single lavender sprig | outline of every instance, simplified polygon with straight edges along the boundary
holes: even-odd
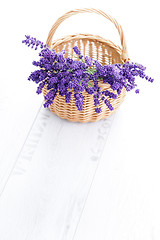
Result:
[[[32,49],[33,47],[36,51],[38,48],[39,46],[42,50],[42,48],[46,48],[47,46],[47,45],[40,41],[35,38],[31,37],[29,36],[31,35],[25,35],[26,39],[21,42],[24,43],[29,47],[31,46]]]
[[[78,55],[81,60],[83,58],[83,56],[77,46],[76,46],[74,47],[73,48],[74,52]]]
[[[91,67],[93,60],[93,59],[87,56],[85,58],[85,62],[89,68],[90,67]]]

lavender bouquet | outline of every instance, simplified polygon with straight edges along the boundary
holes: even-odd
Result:
[[[48,92],[45,97],[44,107],[48,108],[53,102],[57,94],[61,96],[65,96],[65,102],[68,103],[70,102],[72,94],[74,94],[75,104],[78,110],[82,112],[83,106],[83,99],[84,101],[83,91],[86,91],[88,94],[93,95],[95,110],[97,114],[101,112],[100,101],[104,101],[104,102],[111,112],[114,108],[111,104],[109,99],[116,99],[121,92],[122,88],[125,87],[126,91],[130,91],[135,88],[135,93],[139,93],[135,79],[138,76],[145,79],[150,82],[154,82],[152,78],[147,76],[145,73],[146,68],[140,64],[129,62],[122,64],[105,65],[103,66],[97,61],[87,56],[83,57],[80,51],[77,46],[73,47],[75,54],[69,58],[64,58],[65,51],[61,51],[60,53],[56,53],[55,50],[48,49],[47,45],[40,41],[35,38],[26,35],[24,40],[21,42],[37,50],[39,47],[41,50],[39,54],[41,60],[37,61],[33,61],[33,65],[40,68],[31,73],[28,79],[38,84],[37,92],[38,94],[42,93],[42,90],[46,85]],[[110,85],[110,88],[116,92],[114,93],[108,90],[103,91],[99,85],[99,81]],[[73,56],[76,60],[73,60]]]

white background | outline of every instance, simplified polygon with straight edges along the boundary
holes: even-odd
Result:
[[[153,84],[141,79],[136,79],[140,89],[140,94],[128,93],[124,102],[115,115],[110,131],[90,192],[74,235],[74,239],[79,240],[86,239],[99,240],[116,239],[137,240],[160,239],[160,192],[159,188],[160,182],[160,154],[159,150],[160,142],[160,119],[159,108],[160,100],[159,96],[160,88],[159,60],[160,50],[159,46],[160,40],[159,25],[160,21],[158,1],[122,1],[83,1],[48,1],[22,1],[14,0],[1,3],[0,15],[1,33],[0,41],[1,45],[0,64],[1,68],[0,81],[1,86],[0,97],[0,183],[1,189],[8,186],[6,182],[17,157],[23,145],[43,100],[43,96],[37,96],[35,83],[28,82],[27,78],[33,69],[32,62],[38,54],[21,43],[25,34],[29,34],[38,39],[45,42],[49,31],[54,22],[64,13],[73,9],[86,7],[98,8],[116,18],[123,28],[128,48],[129,55],[132,61],[140,63],[147,67],[147,73],[155,79]],[[116,44],[120,44],[118,33],[114,26],[102,17],[92,14],[79,14],[65,21],[56,32],[54,39],[71,33],[90,33],[99,35],[112,41]],[[0,228],[0,239],[7,240],[2,230]],[[48,240],[52,239],[48,232],[44,239]],[[13,240],[18,238],[13,228]],[[12,198],[2,207],[7,208]],[[11,226],[6,222],[6,228]],[[29,237],[25,239],[33,239]]]

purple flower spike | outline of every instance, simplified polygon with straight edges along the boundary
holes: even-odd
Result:
[[[77,46],[73,47],[74,52],[78,55],[79,55],[79,58],[82,59],[83,58],[83,54],[82,56],[81,53]]]
[[[33,47],[36,51],[38,48],[39,45],[40,47],[41,48],[46,48],[47,47],[46,44],[45,44],[42,42],[38,40],[35,40],[37,39],[29,36],[31,35],[25,35],[26,39],[21,42],[24,43],[29,47],[31,46],[32,49]]]
[[[77,46],[76,46],[74,47],[73,48],[74,52],[78,55],[81,55],[81,53]]]
[[[101,113],[102,111],[102,109],[100,108],[96,108],[95,111],[97,113]]]
[[[92,64],[93,59],[88,57],[87,55],[85,58],[85,63],[88,64],[86,65],[90,67]]]

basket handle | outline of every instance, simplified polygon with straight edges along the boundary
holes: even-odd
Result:
[[[48,35],[48,37],[46,43],[50,48],[52,43],[52,38],[60,24],[66,19],[72,16],[73,15],[80,13],[86,13],[84,12],[91,13],[95,13],[103,16],[107,19],[109,20],[114,24],[118,31],[120,36],[121,43],[122,49],[121,58],[123,62],[125,62],[129,60],[126,43],[123,31],[121,26],[116,20],[116,19],[107,14],[102,11],[98,9],[90,8],[85,8],[81,9],[76,9],[68,12],[64,14],[64,15],[57,19],[57,20],[52,27]]]

